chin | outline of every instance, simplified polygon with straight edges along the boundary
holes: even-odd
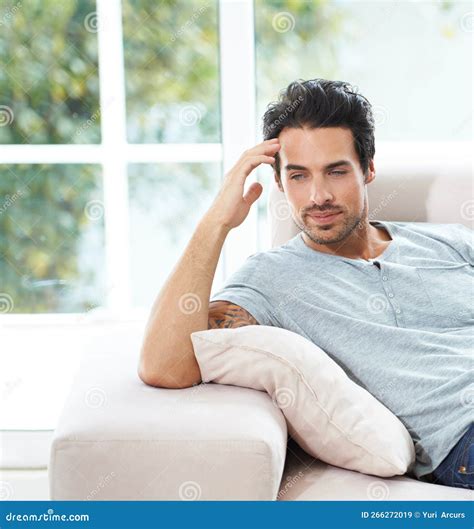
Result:
[[[338,243],[345,238],[346,234],[345,235],[344,223],[336,222],[330,224],[315,226],[314,224],[310,225],[304,221],[300,227],[312,241],[318,244],[327,244]]]

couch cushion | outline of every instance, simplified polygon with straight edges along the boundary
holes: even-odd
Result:
[[[352,501],[381,501],[385,500],[408,501],[447,501],[451,500],[468,501],[474,500],[474,491],[465,489],[427,483],[405,476],[396,476],[388,478],[380,478],[336,467],[314,458],[302,450],[295,441],[290,439],[287,448],[287,455],[283,477],[277,499],[281,501],[313,501],[317,500]]]
[[[414,445],[409,433],[397,417],[366,390],[351,380],[339,365],[320,348],[304,337],[289,330],[263,325],[252,325],[233,329],[214,329],[192,333],[191,337],[203,380],[235,385],[267,391],[286,418],[289,432],[302,448],[315,457],[337,466],[382,477],[404,474],[415,461]]]
[[[213,384],[204,384],[180,390],[154,388],[146,385],[136,376],[137,348],[123,348],[118,341],[113,348],[108,340],[107,353],[85,354],[60,419],[53,439],[49,471],[51,500],[178,500],[182,499],[221,500],[275,500],[277,494],[285,461],[287,433],[284,417],[266,393],[243,388]]]

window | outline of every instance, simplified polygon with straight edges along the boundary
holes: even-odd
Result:
[[[41,1],[29,1],[13,3],[2,2],[0,14],[0,91],[1,97],[0,144],[96,144],[101,142],[99,104],[98,48],[96,32],[92,29],[90,13],[95,11],[94,0],[67,1],[52,13]]]
[[[436,165],[441,157],[448,159],[470,158],[472,149],[472,119],[471,96],[473,92],[472,71],[472,3],[467,1],[371,1],[335,0],[328,2],[280,0],[255,0],[257,120],[261,119],[267,104],[277,98],[278,91],[294,80],[318,77],[350,81],[367,97],[373,106],[376,125],[376,168],[382,169],[401,159],[407,172],[412,171],[414,164]],[[265,196],[258,201],[260,241],[267,241]],[[263,184],[272,178],[268,169],[259,170],[259,181]],[[268,193],[268,186],[264,185],[264,194]]]
[[[0,193],[4,200],[0,210],[0,238],[1,258],[0,265],[3,311],[25,313],[84,312],[103,303],[105,279],[103,275],[105,259],[104,251],[103,197],[100,166],[87,164],[17,164],[0,166]]]
[[[375,108],[377,141],[470,141],[472,117],[465,105],[471,99],[472,87],[472,3],[459,1],[385,2],[336,0],[332,2],[293,2],[289,0],[255,0],[257,80],[257,117],[262,115],[268,102],[276,98],[278,90],[298,78],[306,79],[316,77],[346,80],[357,86]]]
[[[172,2],[154,2],[150,0],[123,0],[124,53],[127,108],[127,136],[130,143],[220,143],[220,107],[218,29],[216,0],[208,2],[184,0],[176,0]]]
[[[151,0],[66,0],[54,14],[39,1],[31,0],[13,5],[0,13],[0,45],[2,66],[0,76],[0,141],[3,145],[0,154],[0,310],[2,314],[85,313],[99,306],[125,312],[134,307],[149,307],[201,215],[216,194],[222,169],[218,1],[182,0],[158,3]]]

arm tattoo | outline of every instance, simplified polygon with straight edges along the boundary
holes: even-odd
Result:
[[[208,329],[215,328],[235,328],[250,325],[258,325],[258,323],[254,317],[244,309],[238,305],[225,301],[218,300],[211,302],[209,306]]]

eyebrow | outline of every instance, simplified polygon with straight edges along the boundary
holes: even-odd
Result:
[[[351,162],[347,160],[339,160],[337,161],[329,163],[322,169],[326,171],[343,165],[346,166],[351,166]],[[287,171],[294,170],[306,170],[308,169],[304,166],[299,165],[295,164],[289,164],[285,166],[285,170]]]

